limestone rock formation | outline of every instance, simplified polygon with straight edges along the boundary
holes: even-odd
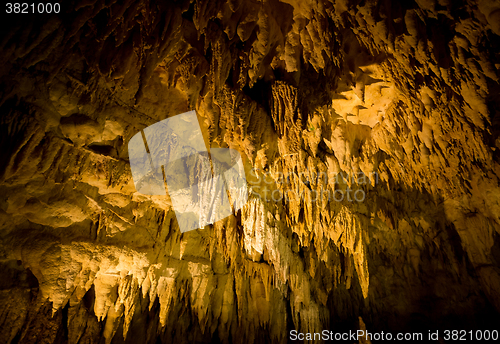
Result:
[[[62,2],[60,14],[4,14],[1,24],[0,103],[0,337],[1,343],[286,343],[291,332],[352,331],[425,333],[448,330],[499,330],[500,320],[500,1],[479,0],[416,0],[399,2],[384,0],[168,0],[73,0]],[[208,147],[236,149],[243,156],[249,191],[249,202],[235,214],[202,229],[181,233],[169,197],[142,195],[135,189],[129,164],[128,141],[137,133],[158,121],[195,109]]]

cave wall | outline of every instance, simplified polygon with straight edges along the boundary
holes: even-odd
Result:
[[[365,324],[368,330],[411,331],[435,329],[497,328],[500,323],[500,158],[499,121],[500,2],[496,1],[299,1],[90,1],[66,1],[60,15],[27,15],[27,22],[10,15],[2,21],[0,79],[0,255],[3,280],[0,284],[0,337],[5,343],[218,342],[231,343],[287,342],[288,331],[354,330]],[[196,110],[208,146],[238,149],[244,158],[251,194],[247,205],[236,214],[203,229],[180,234],[169,197],[142,195],[136,192],[129,167],[127,144],[132,136],[151,124],[189,110]],[[364,200],[327,200],[335,192],[363,190]],[[369,179],[321,179],[316,176],[365,174]]]

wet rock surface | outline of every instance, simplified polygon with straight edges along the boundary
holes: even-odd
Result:
[[[500,320],[500,83],[499,1],[276,1],[65,1],[60,14],[2,17],[0,80],[0,339],[7,343],[147,343],[236,343],[287,342],[289,331],[309,332],[358,330],[426,333],[430,330],[499,329]],[[195,109],[208,147],[236,149],[243,156],[250,194],[248,203],[232,216],[199,230],[180,233],[169,197],[137,194],[129,165],[127,144],[134,134],[162,119]]]

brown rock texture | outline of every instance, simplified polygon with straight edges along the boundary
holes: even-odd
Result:
[[[0,42],[0,343],[286,343],[291,329],[303,333],[356,330],[427,333],[431,330],[500,329],[500,1],[276,0],[181,0],[177,1],[71,0],[62,2],[59,14],[2,14]],[[160,120],[195,109],[209,147],[238,149],[246,166],[250,199],[235,215],[198,230],[180,233],[169,197],[137,194],[132,178],[127,145],[132,136]]]

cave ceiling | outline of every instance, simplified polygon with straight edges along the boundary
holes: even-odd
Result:
[[[7,13],[7,6],[0,25],[0,342],[10,343],[287,343],[292,333],[341,332],[360,330],[420,333],[449,330],[500,330],[500,1],[413,0],[409,1],[369,0],[182,0],[176,1],[72,0],[61,2],[59,13]],[[208,150],[237,151],[246,179],[244,202],[228,216],[195,230],[184,232],[174,209],[175,197],[140,193],[132,175],[130,141],[158,122],[192,111],[199,123],[191,128]],[[185,174],[196,179],[196,168],[188,164]]]

